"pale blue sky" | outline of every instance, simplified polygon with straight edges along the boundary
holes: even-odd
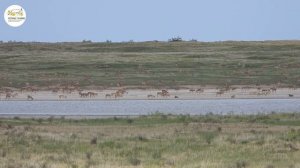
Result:
[[[186,39],[197,39],[201,41],[247,40],[291,40],[300,39],[300,0],[0,0],[0,9],[1,13],[0,24],[0,40],[35,41],[47,41],[51,42],[60,41],[80,41],[87,39],[94,41],[104,41],[107,39],[114,41],[125,41],[132,40],[136,41],[159,40],[166,40],[175,36],[180,36]],[[6,8],[14,4],[19,4],[25,8],[27,15],[27,20],[23,26],[16,28],[9,27],[4,21],[3,14]]]

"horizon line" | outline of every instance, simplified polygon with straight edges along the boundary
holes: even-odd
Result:
[[[110,40],[100,41],[84,40],[86,39],[79,41],[38,41],[32,40],[34,41],[25,41],[11,40],[3,41],[5,40],[0,40],[0,44],[3,43],[48,43],[52,44],[57,43],[140,43],[155,42],[160,43],[158,42],[165,43],[170,43],[189,42],[208,43],[229,42],[294,42],[300,42],[300,39],[287,39],[269,40],[227,40],[209,41],[201,41],[196,39],[186,40],[183,39],[179,41],[174,41],[170,39],[168,40],[154,40],[136,41],[132,40],[122,41],[114,41]]]

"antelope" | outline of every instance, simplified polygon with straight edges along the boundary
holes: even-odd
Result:
[[[33,101],[34,99],[32,96],[28,95],[27,98],[27,100]]]
[[[224,92],[224,91],[218,91],[216,94],[216,96],[220,96],[225,93]]]
[[[171,95],[167,92],[157,92],[157,97],[160,96],[165,97],[169,97]]]
[[[191,92],[195,92],[197,90],[193,89],[188,90]]]
[[[263,89],[262,92],[263,95],[267,95],[271,93],[271,90],[269,89]]]
[[[115,99],[118,97],[123,97],[123,94],[119,92],[115,92],[117,93],[114,93]]]
[[[87,93],[89,97],[96,97],[98,94],[97,93],[89,92]]]
[[[90,95],[87,93],[86,93],[79,92],[80,97],[85,98],[86,98]]]
[[[163,96],[163,93],[161,92],[157,92],[157,98],[159,96]]]
[[[18,93],[13,93],[15,94],[11,94],[11,98],[16,98],[18,95]]]
[[[274,87],[272,88],[271,89],[272,92],[276,92],[277,90],[278,89]]]
[[[111,94],[107,94],[106,93],[105,98],[111,98]]]
[[[59,95],[59,99],[67,99],[67,96],[63,95]]]
[[[147,97],[148,99],[152,99],[156,97],[153,95],[148,95]]]
[[[122,95],[126,93],[127,94],[126,90],[124,89],[120,89],[115,92],[118,94],[122,94]]]
[[[54,93],[57,93],[59,90],[59,88],[56,88],[52,89],[53,94]]]
[[[170,93],[166,90],[165,90],[160,91],[164,94],[167,94]]]
[[[11,93],[6,93],[6,99],[8,99],[12,97]]]
[[[204,91],[204,89],[200,89],[202,88],[198,89],[197,88],[196,93],[203,93]]]

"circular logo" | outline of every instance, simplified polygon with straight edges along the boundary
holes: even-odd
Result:
[[[26,18],[26,14],[25,9],[18,5],[12,5],[10,6],[5,10],[4,17],[5,20],[8,25],[14,27],[18,27],[20,26],[25,22]]]

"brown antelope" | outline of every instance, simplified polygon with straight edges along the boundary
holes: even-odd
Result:
[[[278,89],[274,87],[272,88],[271,89],[272,92],[276,92],[277,90]]]
[[[106,93],[105,98],[111,98],[111,94],[107,94]]]
[[[18,95],[18,93],[13,93],[15,94],[11,94],[11,98],[16,98]]]
[[[163,97],[170,97],[170,94],[168,92],[167,94],[163,94]]]
[[[87,93],[89,97],[95,97],[99,94],[93,92],[89,92]]]
[[[220,96],[224,94],[224,91],[218,91],[216,94],[216,96]]]
[[[147,97],[148,99],[152,99],[156,97],[153,95],[148,95]]]
[[[119,97],[123,97],[123,94],[119,92],[115,92],[117,93],[114,93],[115,99]]]
[[[193,89],[188,90],[191,92],[195,92],[197,90]]]
[[[59,99],[67,99],[67,96],[63,95],[59,95]]]
[[[79,92],[80,97],[82,98],[86,98],[90,95],[87,93],[86,93]]]
[[[59,88],[56,88],[52,89],[53,94],[54,93],[57,93],[59,90]]]
[[[239,88],[235,87],[232,87],[231,90],[233,91]]]
[[[157,97],[162,96],[163,98],[163,93],[161,92],[157,92]]]
[[[27,98],[27,100],[33,101],[34,99],[32,96],[28,95]]]
[[[197,88],[196,93],[198,93],[199,94],[204,92],[204,89],[200,89],[202,88],[198,89]]]
[[[262,89],[262,93],[263,95],[267,95],[271,93],[271,90],[269,89]]]
[[[163,90],[160,92],[164,93],[168,93],[168,91],[167,90]]]
[[[123,94],[121,95],[126,94],[128,93],[128,91],[127,93],[125,89],[120,89],[115,92],[118,94]]]
[[[12,96],[12,94],[10,93],[6,93],[6,99],[10,99]]]
[[[157,98],[158,96],[165,97],[169,97],[171,95],[167,92],[157,92]]]

